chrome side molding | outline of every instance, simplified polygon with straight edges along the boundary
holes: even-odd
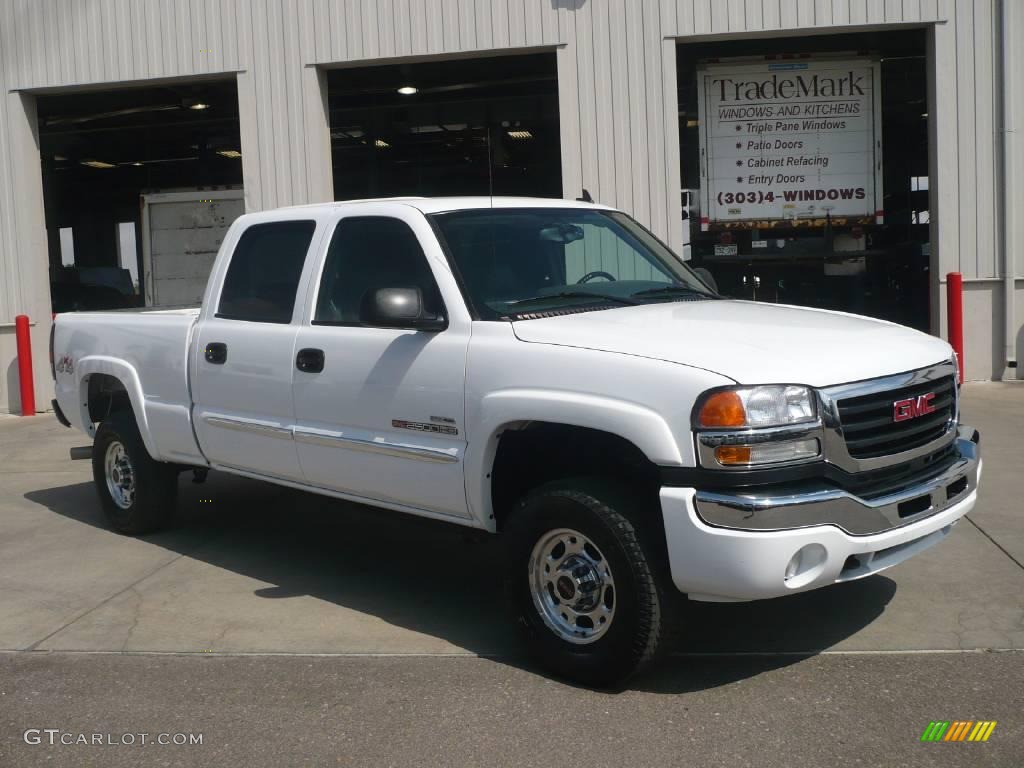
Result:
[[[360,451],[425,461],[445,463],[457,463],[460,457],[445,450],[424,447],[403,445],[389,442],[323,434],[295,428],[293,437],[297,442],[332,447],[346,448]]]
[[[446,450],[421,446],[413,446],[381,440],[374,440],[321,433],[294,427],[283,427],[227,417],[204,415],[202,420],[212,426],[282,439],[286,439],[307,444],[341,448],[422,461],[442,463],[457,463],[460,459],[458,455]]]
[[[290,428],[276,426],[219,416],[204,415],[203,420],[210,425],[232,430],[257,434],[283,439],[292,439],[292,432]]]

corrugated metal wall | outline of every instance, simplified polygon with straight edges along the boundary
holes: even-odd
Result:
[[[7,94],[0,102],[0,322],[9,321],[17,311],[45,312],[25,291],[26,259],[45,260],[45,254],[16,223],[34,220],[20,208],[37,205],[37,189],[16,171],[26,136],[14,128],[23,103],[10,91],[224,73],[238,77],[246,205],[250,210],[331,198],[330,148],[320,66],[380,59],[545,47],[558,49],[564,193],[573,198],[585,186],[597,200],[625,208],[677,248],[681,242],[680,183],[674,38],[848,30],[860,26],[939,22],[934,33],[937,67],[933,107],[943,115],[932,127],[941,152],[932,220],[941,222],[932,241],[941,255],[941,271],[959,267],[967,279],[998,278],[995,107],[998,45],[993,35],[996,0],[0,0],[0,80]]]

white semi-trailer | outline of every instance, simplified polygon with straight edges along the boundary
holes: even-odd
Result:
[[[704,65],[698,72],[700,129],[701,229],[823,226],[828,219],[835,225],[882,224],[882,161],[880,65],[876,59],[865,57],[748,59]]]

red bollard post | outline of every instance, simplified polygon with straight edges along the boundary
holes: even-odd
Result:
[[[31,350],[30,325],[28,315],[18,315],[15,319],[17,352],[22,416],[32,416],[36,415],[34,396],[34,383]]]
[[[950,272],[947,277],[948,339],[957,356],[959,381],[963,383],[964,377],[963,315],[963,303],[962,274],[958,272]]]

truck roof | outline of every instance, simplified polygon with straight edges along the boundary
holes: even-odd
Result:
[[[572,200],[549,198],[489,196],[417,197],[391,197],[348,200],[289,207],[277,210],[332,211],[350,206],[356,207],[391,203],[416,208],[426,214],[462,210],[492,208],[580,208],[614,210],[608,206]],[[262,211],[265,215],[273,211]]]

